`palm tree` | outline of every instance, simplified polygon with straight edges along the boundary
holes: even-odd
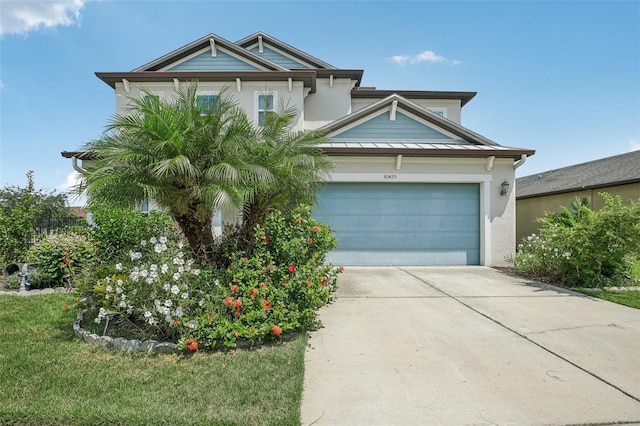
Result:
[[[83,181],[76,190],[87,192],[90,206],[104,204],[134,206],[151,199],[166,210],[180,226],[199,263],[203,265],[216,263],[218,251],[212,229],[212,219],[215,212],[243,213],[241,228],[242,241],[239,249],[250,252],[254,226],[263,223],[270,211],[285,209],[303,202],[310,203],[315,199],[315,190],[329,169],[329,161],[316,145],[325,140],[321,132],[294,132],[289,127],[296,114],[294,108],[267,115],[263,126],[252,126],[244,113],[233,100],[221,93],[211,106],[198,105],[197,84],[192,84],[178,90],[174,101],[160,100],[148,91],[141,98],[131,98],[131,107],[126,115],[116,115],[108,125],[103,137],[86,145],[85,149],[95,161],[90,162],[83,174]]]
[[[242,236],[246,245],[244,250],[250,250],[254,227],[264,222],[269,213],[275,210],[287,210],[302,203],[313,204],[316,199],[316,190],[323,182],[331,167],[329,159],[317,146],[326,140],[324,131],[294,131],[289,127],[297,112],[295,108],[287,108],[281,105],[280,112],[267,115],[262,126],[255,128],[257,144],[251,152],[251,162],[260,164],[274,175],[274,179],[260,183],[252,197],[245,203],[243,211]]]
[[[254,196],[258,186],[274,181],[272,173],[260,164],[252,162],[251,149],[255,146],[254,131],[243,112],[232,99],[220,94],[211,106],[198,105],[197,84],[191,84],[176,91],[175,101],[160,100],[148,91],[141,98],[131,98],[131,107],[127,114],[114,116],[101,138],[84,146],[95,161],[87,166],[77,191],[86,190],[90,206],[104,204],[134,206],[146,200],[152,199],[169,213],[181,228],[198,261],[203,265],[212,263],[215,243],[211,225],[214,213],[219,210],[230,212],[241,207]]]

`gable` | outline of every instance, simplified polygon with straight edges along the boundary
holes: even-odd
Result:
[[[165,69],[164,71],[249,71],[262,70],[254,65],[238,58],[220,49],[216,49],[216,57],[212,56],[211,49],[206,49],[205,51],[190,57],[176,64]]]
[[[253,47],[248,49],[251,53],[264,58],[274,63],[284,67],[288,69],[294,69],[307,68],[312,69],[313,67],[308,64],[293,59],[277,51],[266,46],[263,47],[263,51],[259,53],[259,46],[257,45]]]
[[[399,140],[440,140],[444,139],[451,140],[452,138],[444,133],[399,111],[396,114],[395,121],[391,121],[389,112],[382,113],[332,136],[332,139],[340,139],[342,138],[376,140],[374,139],[388,140],[392,139]]]

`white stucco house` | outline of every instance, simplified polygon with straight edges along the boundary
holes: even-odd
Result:
[[[461,109],[475,96],[474,92],[385,90],[361,86],[363,70],[337,68],[264,33],[257,33],[233,43],[212,33],[129,72],[97,72],[97,76],[115,91],[115,112],[125,114],[129,97],[140,96],[142,87],[159,96],[171,96],[175,87],[196,80],[204,103],[224,89],[236,99],[257,125],[263,115],[281,104],[297,107],[298,114],[292,125],[296,130],[327,129],[329,141],[321,147],[332,158],[334,167],[314,209],[314,216],[330,225],[338,238],[339,247],[330,254],[330,261],[342,265],[504,265],[515,250],[515,170],[534,150],[502,146],[462,126]],[[78,152],[64,151],[63,157],[77,157]]]

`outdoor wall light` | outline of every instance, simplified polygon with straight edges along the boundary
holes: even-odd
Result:
[[[510,183],[506,180],[502,182],[501,187],[500,195],[502,196],[506,196],[507,192],[508,194]]]

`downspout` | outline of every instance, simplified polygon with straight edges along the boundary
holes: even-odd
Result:
[[[70,159],[72,159],[72,165],[74,169],[75,170],[80,173],[83,174],[84,174],[85,171],[86,170],[79,166],[78,167],[77,159],[78,161],[77,157],[74,156]]]
[[[527,157],[527,154],[522,154],[520,158],[513,166],[514,170],[518,168],[523,165],[526,161]]]

